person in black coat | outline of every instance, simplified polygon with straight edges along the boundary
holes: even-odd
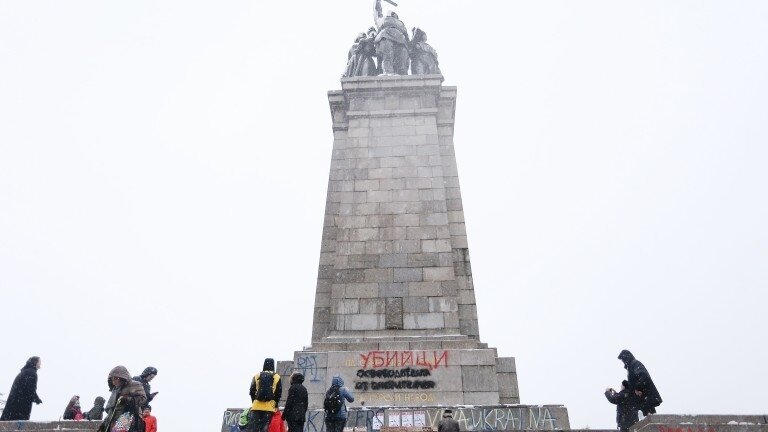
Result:
[[[303,387],[304,375],[297,372],[291,375],[290,382],[290,386],[283,413],[283,416],[287,423],[289,432],[303,432],[305,421],[308,404],[308,392],[304,385]]]
[[[141,383],[143,387],[146,394],[147,400],[142,409],[149,405],[152,400],[156,396],[157,392],[153,393],[150,392],[151,388],[150,383],[156,376],[158,372],[156,368],[150,366],[146,367],[140,376],[134,377],[132,379]]]
[[[36,393],[38,377],[36,372],[41,366],[41,362],[40,358],[35,356],[28,359],[25,365],[15,379],[13,383],[5,406],[0,417],[0,421],[23,420],[29,420],[33,403],[39,404],[43,403]]]
[[[610,403],[617,405],[616,412],[616,417],[617,427],[623,432],[627,432],[629,428],[639,421],[638,413],[640,402],[640,398],[629,388],[629,384],[626,380],[622,382],[622,390],[618,392],[611,388],[605,390],[605,395]]]
[[[629,384],[629,388],[640,398],[640,408],[644,416],[656,413],[655,407],[659,406],[663,401],[657,389],[646,368],[640,361],[636,360],[632,353],[627,350],[622,350],[618,357],[624,364],[624,367],[627,371],[627,380]]]

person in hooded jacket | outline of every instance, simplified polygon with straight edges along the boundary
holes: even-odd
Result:
[[[304,378],[303,374],[296,372],[290,376],[290,386],[283,412],[283,416],[288,425],[288,432],[302,432],[304,427],[307,409],[308,409],[308,394],[307,390],[303,384]]]
[[[104,406],[106,401],[103,397],[99,396],[95,398],[93,408],[85,413],[85,418],[89,420],[103,420]]]
[[[446,409],[443,414],[442,418],[438,424],[438,432],[459,432],[460,428],[458,422],[453,418],[453,414],[451,409]]]
[[[71,398],[71,399],[67,405],[63,417],[64,420],[82,420],[84,417],[80,405],[80,398],[77,394]]]
[[[24,366],[16,377],[13,383],[7,399],[6,404],[0,416],[0,421],[25,420],[29,420],[33,403],[41,404],[42,400],[37,396],[37,385],[38,379],[37,372],[41,367],[41,359],[36,356],[29,358]]]
[[[251,380],[250,391],[249,391],[252,402],[251,410],[249,416],[248,427],[251,432],[266,432],[273,415],[277,409],[280,400],[282,395],[282,383],[279,374],[275,372],[275,363],[273,358],[265,358],[262,371]],[[261,390],[270,390],[262,388],[262,375],[265,380],[263,385],[268,385],[267,379],[271,379],[271,388],[272,397],[268,400],[259,400],[258,396]]]
[[[146,407],[153,400],[157,393],[151,393],[151,389],[150,382],[156,377],[158,372],[156,368],[150,366],[145,368],[141,375],[137,377],[133,377],[133,380],[140,382],[143,386],[145,393],[147,397],[147,401],[142,408]]]
[[[350,391],[344,386],[344,381],[338,374],[332,377],[332,384],[328,391],[329,392],[335,387],[337,387],[341,398],[341,406],[338,412],[333,415],[326,415],[325,422],[327,432],[342,432],[346,424],[348,414],[345,400],[349,402],[354,402],[354,397]]]
[[[634,355],[629,350],[622,350],[618,357],[624,364],[624,367],[627,371],[627,380],[630,388],[640,399],[640,409],[644,416],[656,413],[655,408],[663,402],[659,393],[645,366],[639,361],[635,359]]]
[[[133,380],[126,367],[122,366],[117,366],[110,371],[108,378],[108,386],[111,393],[105,409],[108,415],[99,427],[98,432],[112,432],[116,430],[123,432],[136,432],[143,428],[143,422],[141,418],[141,408],[146,404],[146,396],[142,383]]]
[[[617,428],[623,432],[627,432],[629,428],[639,421],[638,412],[640,404],[640,399],[629,387],[628,381],[624,380],[622,383],[622,390],[618,393],[612,388],[608,388],[605,392],[605,396],[609,402],[616,405],[616,416]]]

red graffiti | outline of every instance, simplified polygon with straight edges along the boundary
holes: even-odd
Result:
[[[390,368],[411,367],[425,367],[431,369],[448,366],[448,351],[370,351],[366,354],[360,354],[362,362],[362,369]]]
[[[717,432],[715,428],[709,427],[678,427],[672,427],[660,425],[658,428],[658,432]]]

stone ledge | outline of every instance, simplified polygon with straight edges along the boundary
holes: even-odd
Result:
[[[646,417],[632,427],[631,432],[768,432],[768,415],[680,415],[657,414]]]
[[[89,432],[96,431],[102,421],[83,421],[53,421],[49,422],[37,421],[4,421],[0,422],[0,432],[21,431],[48,432],[50,431]]]
[[[383,117],[419,116],[434,116],[438,114],[438,108],[422,108],[420,109],[399,109],[385,110],[363,111],[348,111],[346,114],[348,118],[360,118]]]
[[[344,91],[349,91],[362,90],[366,91],[373,90],[382,90],[395,91],[399,89],[404,90],[409,90],[415,88],[440,87],[445,78],[441,75],[413,75],[391,76],[358,77],[346,78],[341,78],[341,86]]]

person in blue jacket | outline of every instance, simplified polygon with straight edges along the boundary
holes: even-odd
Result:
[[[344,381],[339,375],[335,375],[332,379],[332,385],[326,393],[324,404],[325,410],[325,423],[327,432],[343,432],[346,422],[348,413],[345,401],[350,402],[354,402],[354,397],[350,391],[344,386]]]

